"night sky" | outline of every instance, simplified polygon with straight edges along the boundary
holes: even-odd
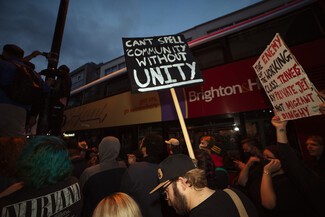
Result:
[[[88,62],[103,63],[115,58],[123,54],[122,37],[140,37],[165,35],[178,33],[231,12],[242,8],[254,3],[259,2],[259,0],[167,0],[160,1],[146,0],[70,0],[65,26],[59,62],[59,65],[64,64],[68,65],[72,71]],[[1,31],[0,38],[0,43],[1,51],[4,44],[11,43],[17,44],[25,50],[25,55],[30,54],[33,50],[38,50],[46,52],[50,52],[60,1],[61,0],[0,0],[0,15],[1,13],[0,26]],[[36,66],[36,70],[39,71],[47,67],[47,61],[45,57],[40,56],[31,60]]]

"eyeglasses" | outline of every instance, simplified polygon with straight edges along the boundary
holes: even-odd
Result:
[[[164,199],[166,200],[170,199],[168,197],[168,194],[166,190],[170,184],[171,184],[177,180],[179,179],[177,178],[178,179],[174,179],[170,181],[167,185],[163,187],[161,193]]]

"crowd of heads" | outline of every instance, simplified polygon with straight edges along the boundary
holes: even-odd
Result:
[[[200,192],[205,194],[211,190],[225,189],[231,186],[236,186],[236,180],[230,180],[226,169],[216,166],[213,160],[213,155],[225,157],[225,151],[221,149],[220,145],[213,136],[203,136],[200,141],[200,149],[194,150],[195,159],[190,158],[184,151],[184,146],[179,139],[173,138],[164,141],[162,137],[156,134],[148,134],[140,140],[139,148],[145,153],[139,162],[145,162],[158,165],[157,170],[158,185],[152,189],[149,195],[159,191],[170,207],[171,205],[179,215],[188,215],[193,208],[189,205],[195,201],[192,197]],[[29,141],[19,138],[0,138],[1,164],[6,166],[1,171],[1,176],[13,177],[23,183],[24,187],[39,189],[43,189],[69,179],[73,173],[72,156],[81,155],[89,150],[96,156],[97,162],[84,168],[102,164],[99,168],[107,167],[109,169],[119,168],[116,163],[119,158],[121,146],[119,139],[113,136],[105,136],[96,147],[89,147],[86,141],[76,141],[72,144],[67,145],[64,141],[57,137],[51,136],[37,136]],[[250,159],[242,164],[246,165],[240,169],[239,173],[248,168],[253,168],[249,164],[260,165],[261,171],[265,174],[274,176],[286,173],[282,166],[281,157],[278,145],[269,145],[260,150],[259,145],[254,139],[245,139],[240,142],[243,153],[250,153]],[[117,189],[117,191],[102,198],[93,211],[93,217],[104,216],[144,216],[137,200],[130,195]],[[306,148],[311,156],[318,160],[324,156],[324,142],[321,136],[309,136],[306,141]],[[85,178],[89,179],[95,174],[91,173]],[[138,163],[137,157],[132,164]],[[131,167],[131,164],[125,164],[125,167]],[[10,145],[10,149],[3,148]],[[5,152],[9,150],[13,152]]]

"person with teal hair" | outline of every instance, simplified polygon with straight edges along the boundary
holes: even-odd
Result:
[[[17,163],[18,165],[18,178],[24,182],[25,186],[33,187],[38,188],[43,188],[56,183],[60,181],[65,180],[70,176],[72,170],[72,166],[70,162],[69,157],[68,151],[64,142],[60,139],[56,137],[50,136],[39,136],[32,139],[23,151]]]
[[[71,176],[72,167],[66,145],[61,139],[53,136],[37,136],[28,142],[22,152],[17,163],[17,178],[21,183],[16,184],[17,188],[11,193],[0,198],[0,212],[4,216],[17,216],[18,214],[24,216],[40,216],[63,215],[69,213],[69,216],[80,216],[80,212],[82,208],[82,196],[79,184],[77,178]]]

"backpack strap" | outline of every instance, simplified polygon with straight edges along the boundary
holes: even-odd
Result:
[[[228,188],[227,188],[223,190],[225,192],[230,196],[238,210],[240,217],[248,217],[248,215],[246,210],[241,200],[237,194],[232,190]]]

